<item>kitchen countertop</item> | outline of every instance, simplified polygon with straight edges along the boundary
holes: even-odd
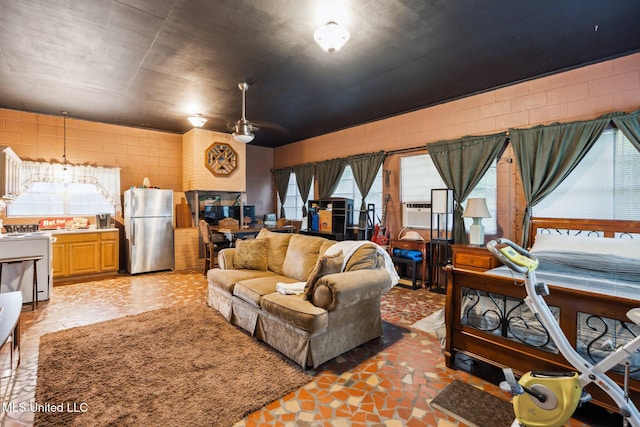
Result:
[[[33,232],[0,233],[0,239],[23,239],[40,238],[45,237],[49,238],[56,235],[70,234],[91,233],[95,233],[118,231],[118,228],[100,229],[94,229],[91,228],[87,229],[74,229],[66,230],[68,229],[52,230],[41,230]]]

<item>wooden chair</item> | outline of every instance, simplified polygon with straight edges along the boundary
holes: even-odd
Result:
[[[214,253],[213,246],[209,234],[209,226],[206,221],[201,219],[199,222],[199,226],[200,232],[204,245],[205,252],[205,256],[204,275],[206,275],[208,271],[213,265],[212,254]]]
[[[300,220],[288,220],[286,225],[290,225],[294,226],[294,233],[299,233],[301,229],[302,225],[302,221]]]
[[[218,222],[218,227],[222,229],[227,229],[236,230],[240,228],[238,220],[233,218],[223,218],[225,219],[220,219]]]
[[[204,244],[205,252],[205,258],[204,275],[206,275],[209,269],[214,268],[218,265],[217,261],[217,257],[219,250],[231,246],[231,242],[227,240],[224,234],[211,229],[205,220],[199,220],[199,227]]]

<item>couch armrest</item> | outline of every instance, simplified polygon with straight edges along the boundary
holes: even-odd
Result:
[[[387,292],[391,286],[391,279],[389,273],[384,269],[364,269],[327,275],[320,278],[317,283],[313,295],[312,303],[317,306],[325,309],[331,311],[348,307],[356,304],[360,301],[380,296]]]
[[[218,265],[220,269],[233,269],[233,261],[235,252],[235,248],[224,248],[218,252]]]

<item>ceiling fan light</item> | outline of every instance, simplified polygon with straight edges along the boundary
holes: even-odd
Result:
[[[207,119],[200,114],[196,114],[196,115],[189,117],[188,118],[189,122],[195,127],[199,128],[203,126],[207,121]]]
[[[314,33],[314,39],[322,49],[330,53],[336,52],[342,48],[350,38],[350,33],[346,28],[339,25],[334,21],[330,21],[323,26],[318,28]]]
[[[234,132],[232,135],[235,140],[241,143],[245,143],[245,144],[249,143],[254,139],[255,135],[252,133],[247,134],[243,133]]]

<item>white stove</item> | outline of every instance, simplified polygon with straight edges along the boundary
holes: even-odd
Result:
[[[37,276],[38,280],[37,287],[37,301],[49,300],[52,288],[53,278],[51,267],[53,238],[50,232],[37,231],[24,233],[3,233],[0,238],[0,261],[25,257],[39,256],[43,258],[36,262]],[[24,303],[32,303],[33,277],[34,272],[33,262],[14,262],[2,264],[2,281],[0,285],[0,292],[21,291]]]

